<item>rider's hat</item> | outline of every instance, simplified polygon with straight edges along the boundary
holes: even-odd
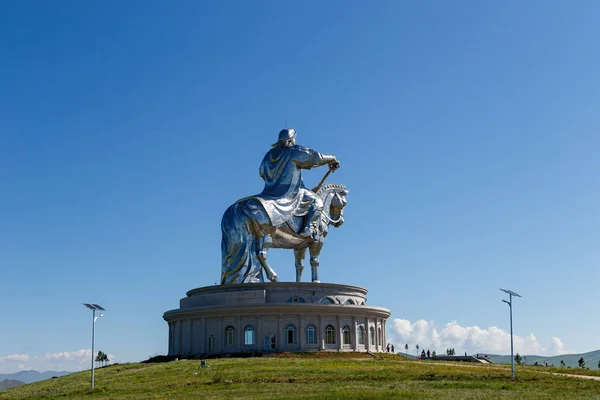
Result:
[[[296,137],[296,131],[291,128],[287,128],[280,131],[279,134],[277,143],[273,144],[274,147],[280,143],[285,142],[292,139]]]

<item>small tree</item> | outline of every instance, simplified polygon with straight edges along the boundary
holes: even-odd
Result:
[[[565,363],[564,360],[561,360],[560,363],[561,367],[565,368],[563,367],[565,367]]]
[[[598,362],[598,369],[600,369],[600,359]]]
[[[522,358],[519,354],[518,352],[514,357],[514,359],[517,364],[518,365],[522,365]]]
[[[107,365],[109,362],[110,361],[107,354],[105,353],[103,353],[102,361],[103,365]]]
[[[436,357],[436,352],[435,349],[432,353],[432,357]],[[600,365],[600,362],[599,363]]]
[[[416,347],[417,353],[416,351],[417,355],[417,359],[419,356],[419,346],[417,343]]]
[[[405,354],[406,358],[408,358],[407,354],[409,347],[409,346],[406,342],[404,349],[405,347]]]
[[[95,359],[95,360],[98,364],[99,367],[101,365],[99,364],[103,361],[104,357],[104,353],[101,351],[99,351]]]
[[[585,368],[585,361],[583,357],[582,357],[578,360],[578,364],[579,368]]]

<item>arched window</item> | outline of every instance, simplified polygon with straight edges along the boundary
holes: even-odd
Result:
[[[245,327],[244,334],[244,345],[254,345],[255,343],[255,329],[251,326],[249,325]]]
[[[344,304],[349,305],[353,305],[356,303],[351,299],[347,299],[349,300],[346,300]]]
[[[364,329],[362,325],[359,325],[357,329],[358,343],[358,344],[363,345],[364,345]]]
[[[316,327],[311,324],[306,327],[306,344],[315,344],[317,343],[316,332]]]
[[[214,351],[215,344],[214,343],[214,336],[212,335],[210,335],[208,339],[208,351],[210,352]]]
[[[295,344],[296,342],[296,328],[295,326],[290,324],[291,325],[287,325],[285,329],[286,333],[286,343],[289,344]]]
[[[234,345],[235,343],[235,329],[232,327],[234,326],[227,326],[225,330],[225,344],[228,345]]]
[[[331,298],[325,297],[321,299],[319,303],[324,304],[335,304],[335,303]]]
[[[343,344],[348,345],[350,345],[351,344],[350,329],[348,326],[344,326],[342,330],[343,334]]]
[[[369,329],[369,345],[372,346],[374,345],[375,339],[375,328],[371,326]]]
[[[326,344],[335,344],[335,330],[332,325],[328,325],[325,330],[326,342]]]
[[[303,298],[296,296],[294,296],[287,300],[288,303],[305,303],[305,300]]]

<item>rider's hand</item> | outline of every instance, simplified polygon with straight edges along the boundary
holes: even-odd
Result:
[[[333,171],[334,171],[340,168],[340,163],[338,159],[334,159],[336,160],[332,160],[329,164],[330,169]]]

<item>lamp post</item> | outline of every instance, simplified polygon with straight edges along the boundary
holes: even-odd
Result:
[[[92,350],[91,373],[91,388],[94,389],[94,357],[95,337],[95,323],[97,319],[103,316],[103,314],[96,315],[96,311],[106,311],[104,308],[97,304],[93,304],[83,303],[84,306],[92,310],[93,312],[92,335]]]
[[[523,297],[518,294],[510,290],[500,288],[500,290],[508,294],[509,296],[509,301],[505,300],[506,299],[501,300],[509,305],[510,313],[510,326],[511,348],[511,360],[512,378],[516,377],[515,376],[514,364],[513,343],[513,335],[512,312],[512,297],[514,296],[519,297]]]

